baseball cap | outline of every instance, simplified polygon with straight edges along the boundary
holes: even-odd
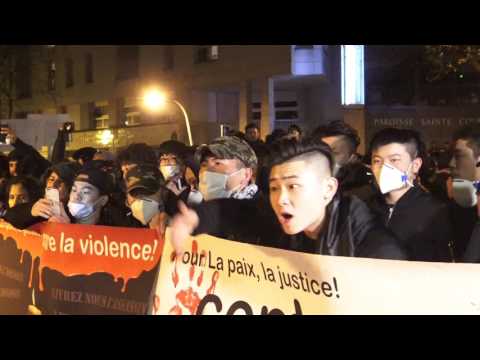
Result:
[[[113,188],[112,180],[108,173],[97,168],[93,167],[83,167],[78,173],[74,181],[79,181],[88,183],[96,187],[99,191],[101,195],[107,195],[111,193]]]
[[[138,164],[129,170],[126,175],[127,192],[129,193],[135,190],[140,189],[144,190],[149,193],[153,194],[160,190],[161,186],[165,183],[164,179],[161,173],[157,167],[150,164]]]
[[[253,168],[257,167],[258,161],[255,153],[247,142],[237,137],[231,136],[227,136],[225,137],[217,138],[207,145],[201,145],[197,150],[195,156],[196,162],[201,163],[209,152],[219,159],[239,159],[246,167]]]

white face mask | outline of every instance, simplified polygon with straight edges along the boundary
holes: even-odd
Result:
[[[165,181],[169,181],[172,178],[180,173],[180,166],[176,165],[162,165],[164,166],[160,166],[159,169],[163,176],[165,180]]]
[[[203,197],[201,192],[196,190],[191,190],[188,197],[187,201],[187,205],[192,206],[200,204],[203,200]]]
[[[88,217],[93,214],[95,210],[93,206],[89,204],[73,202],[70,201],[68,204],[68,208],[70,212],[71,215],[76,219],[81,220],[79,219],[84,219]]]
[[[131,206],[132,215],[144,225],[147,225],[156,214],[159,213],[159,203],[151,199],[138,199],[133,202]]]
[[[403,172],[392,166],[387,164],[383,164],[378,181],[379,188],[382,194],[387,194],[395,190],[401,189],[409,185],[413,186],[408,179],[408,172]]]
[[[462,207],[467,208],[473,207],[477,205],[477,187],[479,187],[479,182],[473,182],[468,180],[460,179],[454,179],[452,183],[453,189],[452,187],[452,192],[453,198],[456,203]]]
[[[242,170],[241,169],[229,175],[223,174],[207,171],[204,172],[203,176],[201,176],[199,184],[199,189],[205,201],[224,198],[229,198],[233,192],[234,193],[235,189],[231,190],[227,190],[227,183],[229,178]]]

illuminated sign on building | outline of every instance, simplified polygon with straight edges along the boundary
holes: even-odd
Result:
[[[341,45],[341,69],[342,91],[342,105],[348,106],[349,105],[365,105],[364,67],[364,45]]]

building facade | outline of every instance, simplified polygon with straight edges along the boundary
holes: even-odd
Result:
[[[46,71],[47,92],[32,92],[15,103],[17,117],[38,113],[46,114],[67,113],[75,124],[75,131],[67,149],[72,150],[89,145],[116,150],[132,142],[145,142],[154,146],[173,137],[187,141],[186,127],[183,114],[177,106],[170,104],[160,113],[151,113],[143,107],[142,98],[145,90],[154,87],[165,91],[169,97],[183,104],[189,115],[194,144],[206,143],[220,134],[221,124],[243,131],[247,123],[255,122],[260,126],[262,138],[276,128],[286,128],[291,124],[298,124],[305,132],[331,120],[345,118],[356,126],[363,115],[363,109],[342,107],[341,96],[340,46],[312,45],[207,45],[73,46],[57,45],[50,47],[51,56],[48,65],[35,71]]]

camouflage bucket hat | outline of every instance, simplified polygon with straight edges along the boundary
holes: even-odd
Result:
[[[228,136],[215,139],[209,144],[200,146],[197,150],[195,156],[196,163],[201,163],[204,158],[209,152],[219,159],[239,159],[246,167],[253,168],[257,167],[258,161],[255,153],[249,144],[243,140],[237,137],[230,137]]]

